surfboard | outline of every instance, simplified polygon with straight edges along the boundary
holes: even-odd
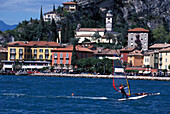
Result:
[[[148,95],[139,95],[141,96],[137,96],[126,98],[122,98],[117,100],[119,101],[132,100],[140,99],[147,96]]]

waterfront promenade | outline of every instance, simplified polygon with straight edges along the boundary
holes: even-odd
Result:
[[[31,74],[31,76],[40,76],[55,77],[71,77],[86,78],[104,78],[111,79],[113,78],[113,75],[99,75],[85,74],[66,74],[52,73],[33,73],[35,74]],[[170,77],[158,77],[144,76],[127,76],[128,79],[133,80],[151,80],[166,81],[170,81]],[[115,75],[114,76],[116,78],[124,78],[123,76]]]

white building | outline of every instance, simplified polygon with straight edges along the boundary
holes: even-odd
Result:
[[[80,26],[80,24],[76,31],[76,38],[79,38],[79,42],[77,43],[82,43],[88,41],[92,43],[96,42],[99,43],[97,42],[104,43],[109,43],[109,39],[107,39],[107,37],[105,35],[107,32],[110,33],[115,36],[117,35],[114,31],[113,33],[112,25],[112,21],[113,23],[112,18],[113,16],[111,12],[113,11],[109,10],[106,15],[106,28],[79,28]],[[97,34],[101,36],[101,37],[96,39],[94,36],[94,34]],[[112,39],[110,39],[110,43],[114,43]]]
[[[43,68],[44,67],[49,67],[50,66],[50,62],[48,61],[18,61],[20,62],[22,67],[21,66],[22,69],[33,70],[39,70]],[[15,61],[12,61],[2,60],[3,65],[2,69],[5,70],[13,70],[13,66],[15,63]]]
[[[55,12],[53,11],[49,11],[51,12],[44,13],[44,21],[52,21],[52,17],[55,21],[56,22],[61,20],[61,16]]]
[[[135,29],[128,30],[128,48],[133,48],[137,46],[136,42],[135,44],[136,36],[139,35],[139,38],[141,42],[142,46],[142,50],[148,50],[148,36],[149,30],[148,30],[141,28],[133,28]]]

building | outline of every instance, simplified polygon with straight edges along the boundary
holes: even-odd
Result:
[[[48,61],[19,61],[19,62],[21,65],[21,69],[24,70],[39,70],[39,71],[44,67],[50,67],[50,62]],[[8,71],[7,70],[11,71],[12,70],[13,72],[14,68],[13,65],[15,65],[16,61],[12,61],[2,60],[3,65],[2,70]]]
[[[159,52],[157,51],[151,51],[153,52],[148,52],[144,54],[143,65],[144,67],[148,67],[148,64],[150,68],[158,69],[158,64],[159,60],[158,62],[159,54]]]
[[[117,50],[108,49],[100,48],[96,48],[98,49],[94,50],[94,54],[95,58],[99,59],[103,59],[106,58],[114,60],[119,59],[120,59],[119,56],[120,52],[118,50],[116,51]]]
[[[135,48],[130,48],[126,47],[122,49],[120,49],[120,54],[122,63],[127,62],[128,62],[128,56],[127,55],[131,52],[135,50]]]
[[[112,16],[113,18],[112,12],[110,9],[106,14],[106,28],[78,28],[81,26],[78,26],[76,32],[76,36],[74,37],[79,38],[79,42],[78,43],[90,42],[93,43],[115,43],[113,39],[107,39],[106,34],[107,33],[109,33],[113,35],[113,37],[117,38],[115,37],[117,37],[117,33],[115,32],[113,32],[112,23],[113,22],[112,19],[113,21]],[[95,37],[97,34],[98,38]]]
[[[18,42],[10,43],[6,44],[8,45],[8,59],[6,60],[11,61],[20,60],[20,61],[33,59],[36,60],[50,60],[48,61],[52,60],[52,55],[51,50],[56,48],[63,47],[63,46],[58,45],[58,43],[51,41],[50,42],[46,41],[33,41],[27,42],[27,41],[25,42]]]
[[[133,50],[135,51],[131,52],[127,55],[128,57],[128,63],[131,65],[129,66],[136,67],[142,67],[143,65],[143,56],[142,52],[138,50]]]
[[[8,51],[7,48],[2,47],[1,45],[0,48],[0,68],[1,68],[3,64],[2,65],[2,60],[7,60]]]
[[[62,3],[63,5],[63,10],[68,11],[66,12],[71,12],[71,13],[76,11],[77,9],[77,3],[73,2],[65,2],[67,3]]]
[[[170,66],[170,47],[167,48],[159,50],[159,70],[165,70],[163,69],[170,70],[170,69],[168,69],[169,64]]]
[[[72,69],[71,62],[72,58],[73,46],[71,45],[67,46],[65,48],[61,48],[53,49],[52,52],[52,66],[55,66],[55,69],[60,70],[60,69],[65,69],[70,70]],[[76,46],[76,50],[77,58],[78,60],[84,58],[92,57],[94,56],[93,53],[95,53],[91,50],[87,48],[84,48],[80,46]],[[63,65],[63,68],[62,67]]]
[[[61,18],[60,14],[56,13],[58,12],[50,11],[51,12],[44,13],[44,21],[52,21],[53,18],[55,21],[56,22],[61,20]]]
[[[170,47],[170,44],[166,43],[162,44],[164,43],[157,43],[149,47],[150,50],[160,50],[161,49]]]
[[[149,30],[148,30],[141,28],[133,28],[135,29],[131,29],[127,31],[128,33],[128,48],[134,48],[138,45],[135,43],[135,40],[138,38],[136,38],[138,35],[141,42],[142,46],[142,50],[148,50],[148,39],[149,35],[148,37],[149,33]]]

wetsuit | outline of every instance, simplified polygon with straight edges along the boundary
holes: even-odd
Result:
[[[124,86],[120,86],[119,88],[121,91],[123,99],[125,94],[126,98],[128,98],[128,97],[125,91],[124,90]]]

